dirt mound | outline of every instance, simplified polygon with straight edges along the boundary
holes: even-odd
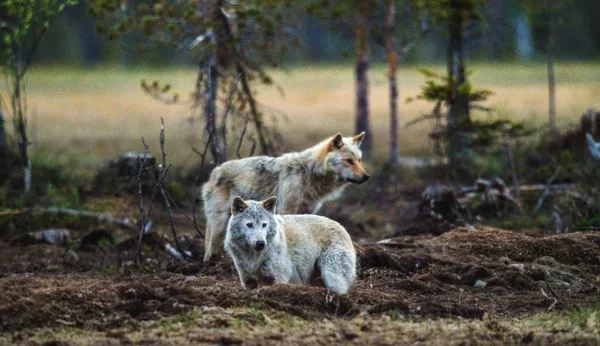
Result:
[[[464,229],[458,229],[438,237],[413,242],[408,238],[399,238],[391,242],[370,246],[361,257],[361,278],[352,294],[367,295],[375,292],[372,302],[376,305],[370,308],[371,312],[393,311],[406,315],[420,315],[430,317],[448,316],[481,317],[486,313],[514,316],[541,311],[548,307],[567,308],[591,302],[591,295],[599,293],[596,274],[600,268],[600,249],[599,234],[577,233],[547,237],[533,237],[500,230],[482,230],[471,232]]]
[[[593,233],[577,233],[547,237],[531,237],[506,231],[489,229],[474,231],[458,229],[437,237],[399,237],[382,244],[366,244],[359,247],[359,277],[347,296],[332,298],[323,287],[279,285],[252,290],[242,290],[230,259],[218,256],[212,264],[172,262],[168,266],[169,272],[146,269],[140,271],[118,260],[117,247],[101,255],[97,252],[81,253],[76,263],[67,250],[45,244],[10,252],[0,245],[0,251],[16,260],[2,262],[0,278],[0,318],[0,332],[9,332],[42,327],[73,326],[103,330],[182,313],[197,306],[230,308],[241,306],[257,306],[287,312],[305,319],[352,317],[362,311],[372,315],[437,318],[441,317],[482,318],[486,315],[513,317],[544,311],[549,308],[564,309],[596,303],[599,292],[597,274],[600,270],[600,235]]]

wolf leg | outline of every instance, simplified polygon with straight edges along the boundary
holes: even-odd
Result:
[[[346,294],[356,277],[356,259],[355,254],[343,249],[334,249],[327,249],[321,256],[318,261],[321,273],[321,276],[326,287],[338,294]]]
[[[211,224],[210,223],[210,228],[207,228],[205,243],[205,249],[204,262],[208,262],[213,254],[220,252],[226,229],[229,216],[227,212],[223,212],[216,216]]]
[[[230,191],[226,189],[217,187],[213,184],[208,183],[203,188],[204,207],[206,220],[205,247],[204,262],[208,262],[213,254],[220,251],[219,245],[222,240],[230,213]]]
[[[207,221],[206,225],[205,234],[205,249],[203,261],[206,262],[204,263],[209,262],[213,252],[212,246],[213,242],[212,240],[214,236],[214,231],[213,233],[212,228]]]

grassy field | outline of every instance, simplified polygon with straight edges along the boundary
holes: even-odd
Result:
[[[164,117],[167,125],[167,147],[170,159],[177,164],[194,163],[197,156],[191,151],[191,146],[202,147],[202,124],[189,122],[191,112],[189,104],[165,105],[144,94],[140,87],[140,79],[155,80],[172,84],[173,88],[182,95],[182,100],[191,91],[195,76],[194,69],[141,70],[103,67],[90,70],[45,67],[32,70],[27,85],[29,110],[32,114],[30,122],[33,142],[32,150],[44,155],[80,157],[84,164],[96,164],[107,158],[112,158],[124,151],[140,149],[140,139],[143,135],[150,142],[152,152],[156,152],[160,117]],[[355,97],[353,65],[334,66],[299,66],[284,72],[278,71],[273,72],[274,81],[285,91],[283,95],[274,87],[261,87],[257,97],[268,113],[279,116],[279,127],[289,149],[300,149],[338,131],[348,135],[353,131]],[[525,64],[471,64],[473,82],[476,87],[487,88],[494,92],[487,105],[497,110],[495,116],[523,120],[536,125],[543,125],[547,117],[547,90],[545,65],[540,63]],[[557,67],[558,118],[562,125],[577,122],[579,117],[587,108],[600,106],[600,63],[559,63]],[[375,66],[371,72],[371,106],[373,131],[376,157],[386,157],[388,142],[388,95],[385,66]],[[431,109],[432,105],[422,101],[406,103],[406,98],[417,94],[424,79],[416,70],[422,67],[443,71],[443,66],[413,66],[405,66],[399,73],[401,126]],[[399,145],[403,155],[428,154],[430,150],[426,135],[430,127],[426,122],[407,129],[401,128]]]

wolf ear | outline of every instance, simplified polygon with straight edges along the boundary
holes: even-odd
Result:
[[[365,132],[361,132],[361,133],[357,135],[352,138],[353,144],[359,147],[360,147],[365,136]]]
[[[246,209],[248,208],[248,206],[242,198],[238,196],[236,196],[233,201],[232,203],[231,210],[232,215],[235,215],[242,212]]]
[[[343,142],[342,135],[339,133],[332,138],[332,139],[329,145],[329,150],[331,151],[342,148],[344,144]]]
[[[266,210],[274,214],[275,214],[276,211],[277,197],[273,196],[261,202],[261,206]]]

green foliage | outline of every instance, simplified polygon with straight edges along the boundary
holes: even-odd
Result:
[[[456,81],[454,77],[449,77],[446,75],[442,75],[430,69],[419,69],[418,71],[425,76],[426,80],[419,93],[416,97],[417,99],[435,102],[441,101],[445,103],[449,100],[454,99],[460,94],[466,96],[472,106],[478,106],[474,103],[486,101],[489,97],[493,95],[492,91],[485,89],[474,89],[472,85],[469,81],[464,82],[456,91],[451,87]],[[413,101],[413,98],[408,98],[407,102]],[[469,71],[465,75],[470,76]]]
[[[99,274],[106,275],[110,275],[116,273],[118,269],[118,266],[114,264],[110,264],[112,265],[103,265],[98,268],[97,273]]]
[[[139,42],[143,45],[151,45],[155,43],[164,43],[176,49],[187,49],[191,46],[199,51],[212,49],[212,44],[206,35],[209,30],[224,30],[221,26],[223,20],[231,19],[234,27],[231,35],[225,34],[219,37],[224,39],[216,43],[221,58],[223,63],[231,63],[230,52],[232,45],[242,45],[245,52],[252,57],[256,66],[266,62],[273,67],[277,65],[276,55],[280,53],[281,40],[288,38],[288,31],[283,30],[283,13],[291,7],[294,2],[288,1],[257,0],[229,2],[219,1],[199,1],[191,0],[174,2],[162,0],[145,1],[145,2],[123,0],[92,0],[90,4],[91,13],[99,21],[98,30],[111,40],[126,34],[140,33],[148,37],[150,41]]]
[[[450,102],[456,99],[459,94],[465,97],[468,101],[470,109],[482,111],[490,115],[492,110],[482,105],[494,93],[486,89],[476,89],[468,80],[458,88],[453,88],[454,78],[443,75],[428,69],[419,69],[420,73],[427,77],[416,99],[436,103],[432,113],[416,119],[408,123],[407,127],[425,120],[431,120],[435,121],[434,129],[430,135],[434,140],[448,141],[452,135],[449,128],[446,124],[446,116]],[[534,129],[530,128],[523,123],[507,119],[495,119],[490,116],[483,120],[471,117],[461,124],[459,131],[470,134],[473,148],[483,155],[485,152],[495,151],[505,135],[512,139],[529,136],[534,133]],[[406,102],[412,102],[416,98],[408,98]]]
[[[473,20],[474,21],[479,21],[484,19],[479,11],[479,7],[485,4],[485,0],[416,0],[415,5],[420,8],[424,9],[432,18],[433,24],[446,25],[450,25],[453,21],[453,17],[460,17],[463,23]]]
[[[486,225],[519,232],[528,233],[538,233],[541,231],[547,231],[552,228],[551,223],[551,217],[546,214],[536,214],[532,216],[532,215],[528,213],[526,214],[520,214],[512,215],[508,217],[504,216],[496,219],[486,220]]]
[[[39,39],[49,28],[52,21],[64,10],[66,6],[71,6],[77,4],[79,0],[5,0],[0,3],[0,11],[5,17],[0,20],[0,66],[7,69],[13,68],[23,59],[28,59],[29,57],[23,55],[30,46],[39,43]]]
[[[79,191],[77,187],[72,185],[69,185],[62,189],[59,189],[49,182],[47,185],[45,194],[46,204],[53,207],[66,208],[78,209],[81,207],[81,203],[79,195]]]
[[[266,67],[277,67],[287,48],[296,41],[293,29],[289,31],[283,14],[291,10],[294,1],[288,0],[281,1],[265,0],[231,1],[216,0],[204,1],[191,0],[179,1],[154,0],[141,2],[133,0],[96,0],[91,2],[91,13],[98,19],[100,31],[111,40],[120,37],[137,40],[136,49],[141,52],[147,46],[160,44],[179,51],[192,51],[197,57],[198,75],[191,97],[191,103],[198,108],[204,107],[201,115],[207,119],[206,132],[213,156],[218,163],[227,159],[227,152],[219,147],[227,143],[228,122],[233,127],[243,128],[246,118],[255,123],[255,132],[248,137],[256,135],[263,154],[273,151],[273,142],[278,138],[266,125],[253,94],[252,86],[257,83],[272,84],[272,80],[265,70]],[[142,88],[150,95],[167,103],[179,102],[179,95],[165,97],[171,86],[159,87],[160,83],[156,80],[151,86],[142,80]],[[219,132],[214,132],[218,116],[215,111],[217,101],[237,116],[224,119]]]
[[[56,155],[46,155],[38,153],[31,158],[33,168],[32,175],[32,188],[29,194],[23,195],[19,192],[22,180],[18,174],[18,169],[14,169],[9,172],[10,174],[0,190],[2,194],[0,198],[0,208],[19,208],[33,206],[47,206],[79,209],[83,202],[81,199],[82,193],[87,187],[92,177],[88,175],[82,168],[77,169],[73,169],[77,164],[75,158],[62,158]]]
[[[186,191],[184,185],[179,182],[175,181],[169,181],[168,183],[167,181],[166,189],[168,193],[173,199],[177,200],[181,200],[185,198],[186,196]]]

